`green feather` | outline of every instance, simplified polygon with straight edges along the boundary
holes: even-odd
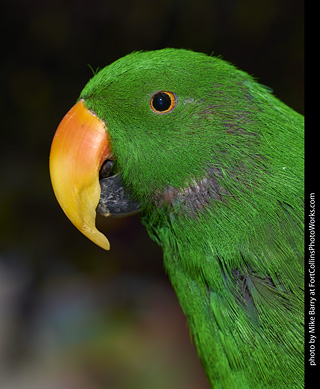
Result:
[[[252,77],[223,60],[185,50],[166,49],[157,51],[132,53],[98,72],[80,93],[87,107],[98,115],[106,123],[117,165],[125,183],[143,206],[141,219],[151,237],[163,248],[165,268],[187,319],[204,369],[213,388],[280,388],[303,387],[303,354],[304,350],[303,307],[303,168],[303,117],[278,100],[271,92]],[[155,113],[148,102],[156,91],[171,91],[177,99],[174,109],[167,113]]]

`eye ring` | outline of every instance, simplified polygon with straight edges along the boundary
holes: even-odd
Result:
[[[150,106],[152,110],[156,113],[160,114],[164,114],[169,112],[173,110],[175,108],[177,100],[175,96],[172,92],[166,91],[159,91],[155,93],[154,93],[150,99]]]

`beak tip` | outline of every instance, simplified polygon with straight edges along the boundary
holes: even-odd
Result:
[[[88,236],[87,236],[90,240],[103,249],[107,251],[111,250],[110,249],[110,244],[106,236],[101,233],[96,229],[93,231],[94,235]]]

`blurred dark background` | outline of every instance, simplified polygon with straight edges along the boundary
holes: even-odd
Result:
[[[105,252],[80,234],[65,217],[54,197],[49,178],[48,159],[52,137],[61,119],[74,103],[83,87],[92,75],[89,65],[95,70],[134,50],[181,47],[221,56],[259,79],[261,83],[270,86],[278,97],[299,112],[303,114],[303,98],[304,2],[300,0],[227,0],[221,1],[199,0],[146,0],[92,1],[4,0],[1,12],[1,67],[2,89],[1,98],[0,213],[1,217],[0,256],[0,387],[4,389],[52,389],[156,388],[176,389],[209,388],[190,338],[186,322],[162,267],[162,252],[149,238],[136,217],[119,220],[98,220],[99,229],[105,233],[111,242],[111,252]]]

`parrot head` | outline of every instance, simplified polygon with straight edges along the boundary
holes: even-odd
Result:
[[[164,49],[150,52],[138,52],[127,55],[101,70],[90,80],[81,93],[78,101],[63,119],[54,136],[50,156],[50,173],[55,195],[63,210],[75,226],[90,239],[104,249],[109,249],[109,243],[106,237],[95,228],[96,210],[105,216],[121,216],[139,211],[144,212],[156,207],[178,208],[182,206],[201,208],[208,198],[222,203],[226,202],[233,185],[242,192],[248,189],[248,174],[252,183],[257,175],[257,164],[263,170],[264,160],[256,149],[261,136],[255,127],[254,131],[249,127],[254,121],[252,117],[259,109],[251,95],[255,93],[269,95],[263,87],[254,82],[250,76],[223,60],[187,50]],[[227,183],[224,178],[226,173],[231,180]]]

